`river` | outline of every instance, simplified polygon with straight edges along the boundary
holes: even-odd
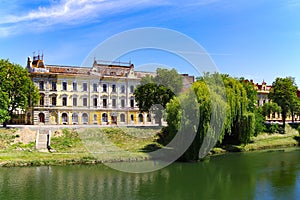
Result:
[[[0,200],[10,199],[70,199],[74,200],[89,199],[129,199],[133,200],[144,199],[219,199],[296,199],[300,199],[300,150],[296,151],[284,151],[241,153],[226,154],[214,157],[199,163],[175,163],[165,168],[155,172],[140,174],[132,174],[116,171],[104,165],[93,165],[33,167],[0,168]]]

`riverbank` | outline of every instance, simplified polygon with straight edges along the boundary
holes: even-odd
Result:
[[[144,127],[129,128],[125,127],[118,127],[116,128],[93,128],[65,129],[53,131],[51,139],[51,152],[45,149],[39,150],[35,149],[35,140],[36,132],[28,129],[0,129],[0,166],[4,167],[21,166],[61,165],[84,164],[94,164],[108,162],[139,161],[148,159],[148,152],[159,146],[160,145],[154,142],[157,133],[160,129],[153,127],[148,128]]]
[[[297,130],[296,129],[292,129],[289,125],[287,125],[285,134],[273,133],[275,134],[262,133],[257,136],[258,137],[253,137],[250,143],[245,145],[228,145],[224,146],[221,148],[215,148],[211,151],[211,155],[216,155],[225,153],[230,152],[241,152],[258,151],[287,148],[300,146],[300,136]]]
[[[78,164],[95,164],[109,162],[117,162],[140,161],[150,159],[147,153],[161,147],[156,141],[156,135],[160,130],[156,128],[138,127],[134,128],[118,127],[116,128],[89,128],[91,129],[82,128],[74,130],[72,129],[63,129],[59,131],[55,131],[51,140],[51,145],[52,149],[50,153],[47,150],[39,151],[35,149],[35,143],[34,143],[36,131],[32,131],[27,129],[0,129],[0,166],[4,167],[23,166],[69,165]],[[300,142],[299,132],[289,127],[286,134],[269,134],[263,133],[252,139],[252,142],[246,145],[228,145],[221,148],[214,148],[209,155],[217,155],[229,152],[236,152],[259,151],[263,150],[293,147],[298,147]]]

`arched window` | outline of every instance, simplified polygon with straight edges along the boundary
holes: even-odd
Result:
[[[130,116],[131,121],[133,122],[134,120],[134,115],[132,113]]]
[[[125,114],[120,114],[120,122],[125,122]]]
[[[82,122],[83,124],[87,124],[88,122],[88,114],[87,113],[83,113],[82,116]]]
[[[44,101],[45,95],[41,93],[40,96],[40,106],[44,106]]]
[[[102,116],[102,122],[108,122],[108,115],[105,113],[103,113]]]
[[[39,122],[41,123],[45,123],[45,117],[44,113],[39,113],[38,117],[39,115]]]
[[[151,115],[149,114],[147,114],[147,122],[151,122]]]
[[[63,124],[66,124],[68,121],[68,115],[65,113],[63,113],[62,116],[62,120]]]
[[[139,122],[142,123],[143,121],[143,114],[139,114],[138,117]]]
[[[77,113],[73,113],[72,116],[72,122],[74,123],[78,123],[78,114]]]

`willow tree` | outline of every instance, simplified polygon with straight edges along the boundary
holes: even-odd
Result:
[[[182,94],[178,97],[173,98],[167,105],[166,109],[168,126],[160,137],[160,142],[163,142],[164,145],[169,142],[178,134],[183,135],[182,141],[189,140],[193,137],[193,139],[188,149],[184,152],[180,159],[180,160],[185,161],[197,160],[204,157],[215,145],[220,138],[220,135],[223,130],[223,124],[226,114],[226,108],[225,93],[222,81],[219,74],[215,75],[207,76],[196,82],[192,86],[186,93]]]
[[[205,74],[205,76],[201,77],[193,84],[190,92],[170,101],[167,105],[167,112],[168,132],[164,133],[164,139],[172,139],[176,133],[185,130],[185,127],[190,127],[194,124],[195,130],[189,128],[189,131],[193,131],[195,137],[191,145],[180,159],[184,160],[196,160],[204,156],[215,146],[217,141],[221,144],[224,142],[248,143],[255,130],[255,116],[252,111],[253,109],[252,104],[254,100],[249,100],[247,91],[242,83],[238,80],[228,76],[229,75],[222,75],[220,79],[216,78],[221,74]],[[195,115],[199,119],[197,124],[195,124]],[[196,104],[193,103],[195,99]],[[197,115],[194,113],[200,113]]]
[[[232,78],[228,76],[223,76],[223,79],[226,90],[227,102],[227,115],[225,125],[225,142],[234,143],[249,143],[250,139],[254,134],[255,128],[255,116],[253,112],[252,106],[249,106],[250,102],[252,105],[252,101],[248,97],[247,91],[242,83],[236,79]]]

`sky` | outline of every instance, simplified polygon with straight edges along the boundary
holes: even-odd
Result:
[[[173,30],[183,34],[192,39],[203,47],[212,59],[216,66],[218,71],[236,77],[244,77],[260,83],[264,80],[270,85],[278,77],[285,77],[290,76],[295,77],[296,83],[300,88],[300,0],[200,0],[188,0],[182,1],[174,0],[56,0],[27,1],[23,0],[0,0],[0,58],[8,59],[12,62],[25,66],[27,57],[43,53],[46,64],[52,64],[74,66],[81,66],[87,56],[101,43],[115,35],[132,29],[148,27],[155,27]],[[186,61],[175,56],[170,56],[168,52],[148,49],[122,56],[119,61],[126,62],[130,61],[139,69],[146,71],[150,65],[173,67],[181,73],[189,73],[197,76]],[[96,55],[96,59],[107,60],[100,55]]]

